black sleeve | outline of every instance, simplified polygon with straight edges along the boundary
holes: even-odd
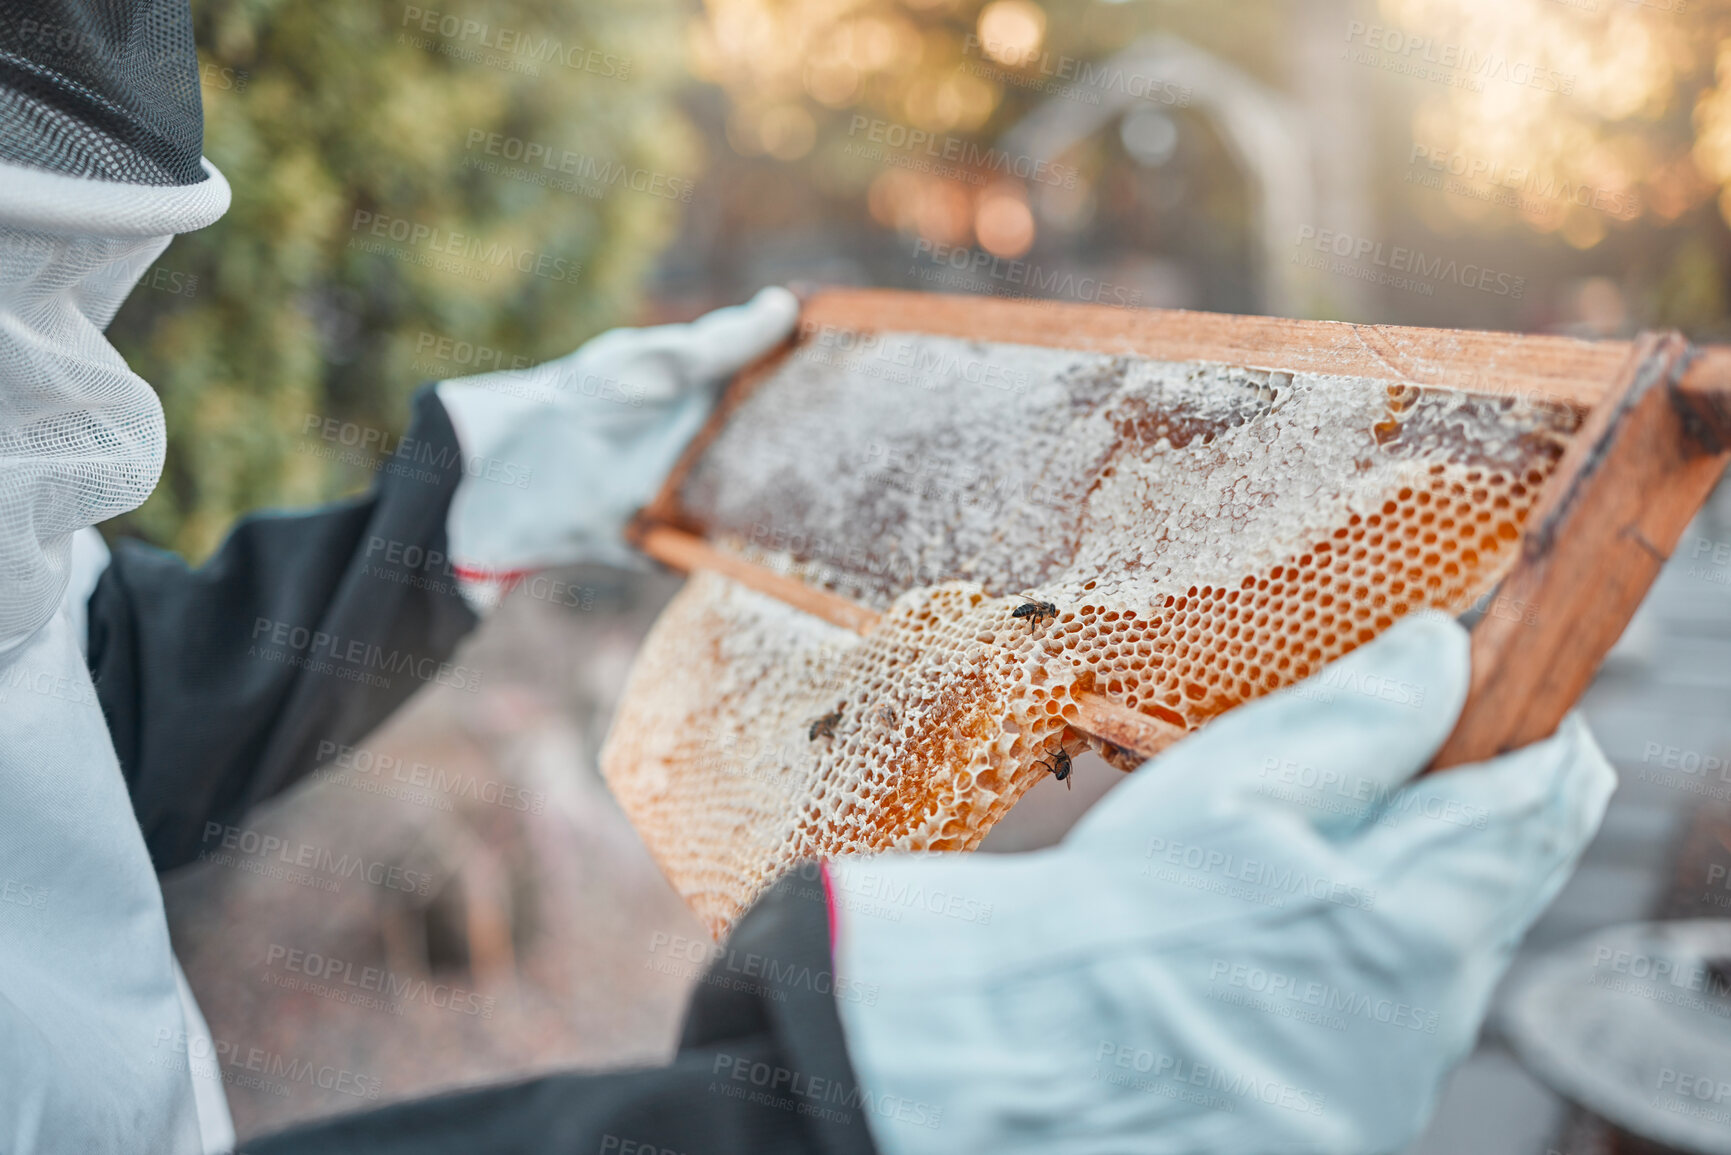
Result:
[[[429,386],[417,395],[410,429],[385,460],[375,487],[366,496],[301,514],[259,514],[241,521],[209,562],[193,571],[177,556],[136,541],[120,541],[89,602],[89,662],[138,820],[158,872],[195,860],[210,823],[234,823],[252,806],[288,788],[343,746],[365,735],[422,685],[433,681],[469,685],[480,676],[446,660],[477,619],[461,598],[446,555],[445,515],[464,465],[452,423]],[[348,452],[340,435],[316,443],[320,452]]]
[[[847,1058],[836,1000],[869,995],[855,984],[836,989],[830,956],[827,902],[814,864],[785,876],[743,919],[701,981],[688,1010],[679,1052],[666,1068],[601,1074],[562,1074],[413,1101],[332,1119],[243,1144],[240,1155],[676,1155],[876,1155],[866,1117],[875,1112],[910,1117],[907,1105],[876,1102],[859,1087]]]

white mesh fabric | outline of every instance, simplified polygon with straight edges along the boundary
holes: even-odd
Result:
[[[226,208],[229,190],[218,174],[196,187],[166,190],[125,186],[0,165],[0,659],[45,624],[59,603],[68,575],[71,536],[76,530],[137,507],[154,487],[162,465],[165,441],[160,403],[151,388],[130,370],[102,333],[120,304],[175,232],[208,224]]]

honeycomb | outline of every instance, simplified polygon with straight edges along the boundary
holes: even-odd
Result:
[[[609,784],[674,885],[718,936],[781,871],[800,858],[897,849],[973,849],[1024,791],[1049,773],[1039,763],[1060,747],[1080,749],[1078,694],[1089,693],[1190,729],[1255,696],[1302,679],[1422,606],[1460,613],[1492,589],[1514,559],[1525,518],[1580,420],[1559,404],[1328,376],[1090,354],[902,333],[844,351],[803,348],[738,403],[683,481],[678,495],[685,522],[716,546],[882,612],[864,635],[840,628],[715,574],[696,574],[659,618],[637,659],[602,757]],[[1012,616],[1029,599],[1052,603],[1058,614],[1038,621]],[[1123,750],[1092,744],[1123,769],[1135,765]]]

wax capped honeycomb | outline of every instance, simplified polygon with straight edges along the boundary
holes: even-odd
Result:
[[[1565,405],[1347,378],[893,334],[844,348],[805,345],[741,400],[680,485],[683,516],[715,546],[882,613],[865,634],[843,629],[716,575],[696,574],[666,610],[642,648],[602,758],[609,784],[675,886],[718,935],[785,867],[803,857],[901,849],[973,849],[1064,745],[1080,748],[1078,695],[1091,694],[1191,729],[1237,704],[1303,678],[1422,606],[1460,612],[1491,589],[1513,560],[1525,517],[1580,421]],[[1028,601],[1051,603],[1056,615],[1014,616]],[[1123,751],[1095,746],[1128,769]]]

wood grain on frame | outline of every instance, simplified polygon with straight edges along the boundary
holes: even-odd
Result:
[[[1438,769],[1479,761],[1550,735],[1581,694],[1640,604],[1686,526],[1714,487],[1731,453],[1731,422],[1726,421],[1723,356],[1697,356],[1679,334],[1648,334],[1636,341],[1611,391],[1589,417],[1553,473],[1527,521],[1518,560],[1497,593],[1523,612],[1504,616],[1489,614],[1473,629],[1472,680],[1462,718],[1433,765]]]
[[[1628,342],[1595,342],[1556,336],[1355,324],[1158,309],[1132,309],[1042,301],[997,299],[888,290],[832,290],[813,296],[801,311],[801,335],[821,326],[860,332],[901,331],[1110,354],[1129,354],[1175,362],[1209,362],[1239,367],[1352,376],[1395,383],[1552,400],[1585,408],[1595,405],[1628,355]]]

